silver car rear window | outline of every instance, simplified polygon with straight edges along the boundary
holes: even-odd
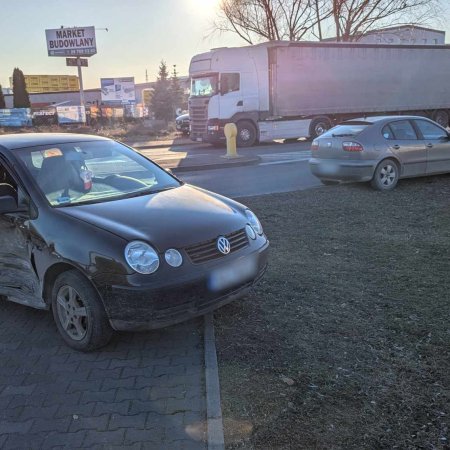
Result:
[[[357,123],[359,124],[346,124],[338,125],[328,131],[321,136],[325,137],[351,137],[356,136],[366,129],[370,125],[369,123],[365,124]]]

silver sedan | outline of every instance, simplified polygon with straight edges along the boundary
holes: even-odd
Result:
[[[309,164],[312,173],[325,184],[334,184],[341,181],[353,181],[370,182],[376,190],[392,190],[400,178],[422,176],[450,172],[450,135],[444,128],[427,118],[415,116],[377,116],[350,120],[336,126],[314,140],[311,147],[312,155]]]

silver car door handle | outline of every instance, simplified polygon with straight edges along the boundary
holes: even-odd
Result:
[[[392,146],[394,150],[395,149],[397,150],[400,149],[400,145],[396,144]]]
[[[433,144],[431,143],[429,143],[427,144],[426,145],[427,148],[432,148],[433,146]]]

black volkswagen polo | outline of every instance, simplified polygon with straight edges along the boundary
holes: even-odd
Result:
[[[224,197],[184,183],[145,157],[128,147],[115,141],[95,136],[63,134],[0,135],[0,296],[34,308],[51,309],[59,332],[69,346],[86,352],[107,344],[114,330],[145,330],[167,326],[206,313],[244,295],[265,271],[269,243],[256,216],[243,205]]]

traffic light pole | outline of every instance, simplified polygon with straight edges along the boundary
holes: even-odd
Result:
[[[84,107],[85,105],[84,93],[83,86],[82,72],[81,63],[81,58],[79,57],[77,57],[77,63],[78,73],[80,88],[80,105]]]

